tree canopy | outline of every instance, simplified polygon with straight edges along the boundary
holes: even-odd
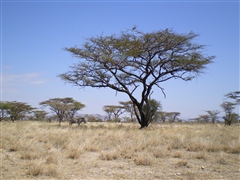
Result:
[[[7,117],[7,115],[9,116],[12,122],[13,122],[22,118],[26,116],[25,115],[31,112],[34,108],[33,108],[29,105],[26,103],[14,101],[8,102],[8,101],[6,102],[1,102],[1,108],[0,106],[2,117],[3,119]]]
[[[231,92],[225,95],[226,98],[229,98],[235,100],[236,105],[240,105],[240,91],[233,91],[235,92]]]
[[[119,106],[118,104],[118,106],[114,105],[105,105],[103,108],[103,110],[107,113],[107,117],[109,121],[111,120],[116,121],[120,121],[120,120],[119,116],[125,112],[125,110],[123,106]],[[113,118],[112,116],[113,114]]]
[[[149,99],[148,102],[143,105],[143,112],[148,120],[149,124],[150,123],[155,120],[156,120],[158,114],[157,112],[162,109],[161,103],[153,99]]]
[[[164,89],[160,84],[171,79],[181,79],[185,81],[191,80],[204,71],[205,67],[215,58],[212,56],[208,56],[203,53],[205,46],[192,42],[198,35],[192,32],[185,34],[176,33],[169,29],[146,33],[139,31],[136,27],[131,30],[127,30],[123,31],[119,34],[115,34],[107,36],[101,35],[96,37],[92,37],[86,40],[82,47],[76,47],[64,48],[74,56],[80,61],[71,66],[69,71],[58,76],[65,81],[81,87],[110,88],[118,92],[126,93],[136,107],[135,115],[142,128],[147,127],[150,122],[143,110],[144,104],[147,104],[153,91],[154,86],[158,87],[165,95]],[[139,97],[137,90],[141,92]]]
[[[220,105],[224,111],[225,112],[225,116],[223,116],[223,118],[225,122],[226,125],[230,125],[234,122],[238,122],[240,120],[240,116],[236,113],[233,112],[233,111],[236,107],[240,105],[240,91],[233,91],[235,92],[230,92],[224,95],[228,100],[231,100],[229,101],[225,101]],[[234,102],[230,101],[233,100]]]
[[[49,107],[51,111],[53,111],[57,116],[59,122],[60,124],[64,117],[69,117],[70,119],[73,118],[76,112],[85,107],[85,105],[79,102],[74,100],[73,98],[68,97],[64,98],[53,98],[39,103],[44,107]]]

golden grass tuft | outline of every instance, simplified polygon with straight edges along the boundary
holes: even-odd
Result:
[[[199,152],[195,155],[196,160],[197,159],[201,159],[206,160],[207,158],[207,153],[205,151],[201,151]]]
[[[156,159],[151,155],[147,153],[138,153],[134,160],[135,164],[138,165],[147,166],[151,166],[155,164],[156,164]]]
[[[120,158],[120,154],[115,150],[110,150],[112,151],[102,151],[99,157],[101,160],[109,160],[107,161],[111,160],[115,160],[119,158]]]
[[[29,163],[27,168],[28,168],[27,174],[33,176],[37,176],[44,175],[44,166],[42,162],[34,161],[30,163]]]
[[[72,148],[68,150],[67,154],[67,158],[74,159],[76,159],[80,156],[81,152],[78,148]]]

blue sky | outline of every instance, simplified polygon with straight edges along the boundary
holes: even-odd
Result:
[[[71,64],[75,63],[78,59],[72,57],[68,52],[63,50],[64,47],[81,46],[87,38],[101,34],[108,35],[118,33],[126,28],[131,28],[136,24],[141,31],[148,32],[169,28],[178,33],[187,33],[192,31],[200,35],[194,42],[206,45],[206,54],[216,56],[214,63],[208,66],[205,74],[189,82],[178,80],[171,80],[163,84],[167,98],[163,96],[160,90],[155,89],[152,98],[161,101],[164,111],[176,111],[181,112],[181,118],[192,118],[205,113],[205,110],[221,110],[220,105],[223,101],[226,93],[239,90],[239,1],[233,1],[143,1],[75,1],[20,1],[2,0],[1,5],[1,100],[26,102],[34,107],[40,107],[38,102],[57,97],[71,97],[87,105],[80,113],[105,115],[102,109],[104,105],[117,105],[119,101],[128,101],[128,96],[118,93],[110,89],[96,89],[90,88],[80,89],[69,84],[65,84],[57,75],[66,72]]]

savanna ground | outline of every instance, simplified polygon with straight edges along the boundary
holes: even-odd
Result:
[[[0,159],[1,179],[192,179],[230,179],[228,180],[240,179],[239,162],[240,145],[239,130],[239,126],[226,126],[219,124],[152,124],[149,128],[139,130],[139,124],[117,123],[91,123],[81,124],[79,127],[75,125],[70,126],[66,123],[62,123],[60,126],[56,123],[18,121],[14,123],[8,122],[1,122],[1,138],[0,149],[1,155]]]

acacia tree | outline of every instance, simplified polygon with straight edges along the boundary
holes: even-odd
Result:
[[[71,104],[68,105],[68,109],[67,113],[68,119],[73,119],[75,114],[76,114],[76,112],[80,110],[86,106],[80,102],[74,100]]]
[[[7,106],[8,106],[7,113],[10,117],[11,121],[14,122],[16,120],[18,120],[26,115],[26,114],[31,112],[34,108],[33,108],[29,105],[26,103],[14,101],[10,101],[12,102],[6,102]]]
[[[66,98],[54,98],[41,102],[40,105],[42,105],[44,107],[49,107],[51,111],[53,111],[57,116],[59,123],[61,123],[65,115],[70,114],[72,118],[76,112],[82,108],[86,106],[82,104],[81,103],[74,100],[73,98],[68,97]]]
[[[58,76],[65,81],[81,87],[110,88],[118,92],[126,93],[135,106],[135,114],[138,121],[142,128],[147,127],[151,121],[146,116],[143,110],[144,104],[147,104],[153,91],[154,86],[159,88],[165,96],[164,89],[160,84],[171,79],[180,79],[186,81],[192,80],[197,75],[203,71],[209,63],[211,63],[214,57],[205,55],[202,51],[206,46],[192,42],[198,35],[192,32],[185,34],[176,33],[169,29],[146,33],[138,30],[135,26],[132,30],[126,30],[117,35],[113,34],[108,36],[101,35],[96,37],[92,37],[86,40],[82,47],[76,47],[64,48],[74,56],[79,58],[79,62],[71,66],[69,71]],[[139,91],[141,92],[139,97]]]
[[[232,111],[235,109],[235,105],[237,104],[230,102],[223,102],[221,105],[221,106],[223,109],[225,113],[225,116],[223,116],[224,122],[225,120],[225,125],[229,125],[230,126],[233,122],[238,120],[238,118],[237,114]]]
[[[218,115],[220,112],[216,110],[210,111],[212,110],[208,110],[206,111],[208,114],[209,118],[212,123],[215,123],[217,121],[218,117]]]
[[[226,125],[230,125],[234,122],[238,122],[239,120],[240,115],[239,117],[239,115],[233,112],[233,111],[235,108],[235,107],[240,105],[240,91],[234,91],[236,92],[231,92],[225,95],[224,96],[229,99],[234,100],[234,102],[226,101],[228,102],[223,102],[221,105],[221,106],[225,113],[225,117],[224,115],[223,118],[225,122]]]
[[[165,115],[168,117],[168,121],[171,123],[175,122],[178,116],[180,116],[181,113],[179,112],[165,112]]]
[[[205,115],[199,115],[199,117],[197,119],[198,121],[204,123],[208,123],[210,119],[210,116],[207,114],[203,114]]]
[[[119,119],[120,121],[119,116],[125,112],[123,107],[121,106],[109,105],[107,105],[103,107],[103,109],[108,115],[108,120],[111,120],[113,114],[114,118],[113,116],[114,121],[119,121]]]
[[[7,118],[8,116],[8,110],[10,107],[11,106],[7,103],[3,101],[0,101],[0,121],[1,121]]]
[[[164,124],[166,122],[167,116],[167,112],[159,111],[158,114],[160,121],[162,121]]]
[[[35,110],[31,113],[33,113],[33,118],[38,121],[43,120],[44,120],[44,119],[48,113],[48,112],[41,110]]]
[[[133,122],[137,120],[134,118],[134,103],[133,105],[132,101],[128,101],[124,102],[121,101],[118,103],[122,106],[124,110],[130,114],[130,121]]]

